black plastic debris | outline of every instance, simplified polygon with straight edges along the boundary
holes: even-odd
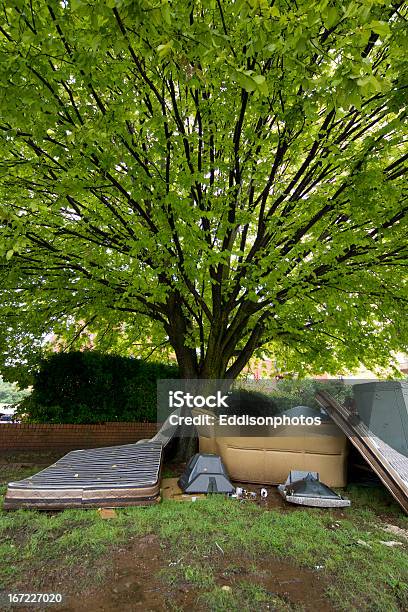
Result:
[[[326,485],[319,480],[319,475],[315,472],[295,471],[291,471],[285,483],[278,486],[278,490],[284,499],[293,504],[317,507],[347,507],[351,504],[350,500],[342,497]]]
[[[190,460],[187,465],[186,469],[180,478],[178,484],[184,493],[233,493],[235,489],[229,480],[227,473],[220,457],[212,454],[196,453]]]

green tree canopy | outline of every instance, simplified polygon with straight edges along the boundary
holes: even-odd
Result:
[[[391,350],[408,347],[407,320],[402,314],[407,301],[407,209],[405,176],[408,151],[405,127],[407,94],[407,11],[402,2],[385,0],[240,0],[224,2],[217,0],[10,0],[2,3],[0,37],[1,147],[0,341],[6,366],[29,363],[43,334],[53,329],[73,347],[80,345],[83,330],[93,331],[95,345],[121,351],[135,343],[169,344],[175,352],[183,376],[236,377],[253,354],[273,353],[298,370],[333,371],[344,365],[386,364]]]
[[[11,383],[4,381],[0,374],[0,405],[5,404],[14,404],[21,401],[29,394],[29,390],[21,390],[16,383]]]

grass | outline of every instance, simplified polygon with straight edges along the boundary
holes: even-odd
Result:
[[[395,503],[393,499],[385,488],[381,486],[377,487],[360,487],[353,485],[347,486],[346,495],[353,499],[353,506],[352,513],[354,517],[359,513],[372,518],[374,514],[392,517],[401,520],[408,528],[408,517],[402,513],[400,507]]]
[[[346,491],[352,500],[352,507],[342,513],[316,509],[301,509],[293,511],[265,510],[250,502],[242,503],[215,495],[189,504],[169,501],[147,508],[125,508],[117,511],[117,519],[102,521],[96,511],[68,510],[54,514],[23,510],[12,512],[0,511],[0,590],[28,584],[33,588],[67,578],[76,589],[85,581],[88,587],[105,578],[102,570],[96,576],[93,569],[96,559],[107,559],[113,550],[141,536],[154,533],[159,536],[163,552],[168,560],[157,579],[174,590],[184,582],[196,589],[200,606],[210,610],[293,609],[289,603],[266,591],[258,579],[265,567],[265,559],[286,559],[301,567],[318,570],[327,585],[327,593],[334,607],[339,610],[403,610],[408,608],[408,543],[400,536],[384,532],[381,528],[384,520],[408,529],[408,520],[382,489],[354,488]],[[240,579],[239,569],[243,557],[252,576],[250,582]],[[221,568],[233,584],[232,590],[223,589],[219,579]],[[402,545],[389,548],[381,542],[401,540]],[[12,474],[8,479],[29,475],[26,469],[24,474]]]
[[[278,610],[284,612],[296,609],[299,610],[302,608],[295,608],[289,604],[282,598],[265,590],[261,586],[242,581],[232,590],[226,590],[218,586],[200,596],[199,600],[209,609],[218,612],[251,612],[262,609]]]

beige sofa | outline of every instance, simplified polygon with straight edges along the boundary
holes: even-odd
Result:
[[[254,428],[237,427],[232,430],[228,427],[228,436],[225,435],[225,429],[219,425],[215,416],[210,413],[214,418],[214,425],[197,425],[200,453],[214,453],[220,455],[231,479],[236,481],[275,485],[285,482],[290,470],[314,471],[319,473],[321,481],[332,487],[342,487],[346,486],[347,438],[333,422],[324,422],[318,426],[284,426],[277,428],[265,427],[254,436]],[[204,414],[202,410],[194,410],[193,415]]]

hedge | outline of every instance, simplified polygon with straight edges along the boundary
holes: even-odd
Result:
[[[129,422],[156,422],[156,379],[179,378],[177,366],[158,363],[147,363],[137,359],[104,354],[94,351],[84,352],[56,353],[42,360],[39,370],[34,377],[33,393],[20,404],[18,411],[25,421],[37,423],[97,423],[118,421]]]
[[[315,398],[315,394],[319,391],[325,391],[331,394],[339,403],[344,403],[348,398],[352,397],[353,391],[353,386],[345,384],[343,380],[339,379],[320,379],[306,378],[304,379],[293,379],[281,380],[277,382],[276,389],[269,395],[278,405],[281,410],[285,410],[298,405],[306,405],[312,408],[320,409],[320,405]]]

